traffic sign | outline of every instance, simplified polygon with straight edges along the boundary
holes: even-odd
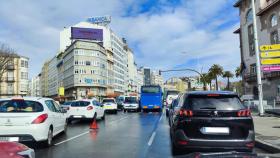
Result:
[[[280,44],[275,44],[273,45],[264,45],[260,46],[260,50],[263,51],[269,51],[276,50],[280,50]]]
[[[262,66],[262,71],[267,72],[276,71],[280,71],[280,65],[275,65],[277,66]]]
[[[276,51],[274,52],[261,52],[261,57],[263,58],[267,58],[280,57],[280,51]]]
[[[267,65],[280,64],[280,58],[273,58],[271,59],[261,59],[261,64],[263,65]]]

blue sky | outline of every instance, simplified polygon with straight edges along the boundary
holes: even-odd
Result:
[[[45,61],[55,55],[59,48],[59,32],[66,26],[70,26],[84,20],[88,17],[95,16],[112,15],[112,22],[110,25],[115,32],[121,36],[126,38],[131,48],[134,50],[136,61],[139,66],[145,66],[157,69],[188,68],[192,68],[207,71],[212,64],[219,64],[223,66],[225,70],[229,70],[233,71],[240,63],[240,57],[238,36],[233,34],[233,31],[239,27],[239,19],[238,10],[232,6],[237,0],[210,0],[206,1],[198,0],[110,0],[85,0],[81,1],[67,0],[51,0],[47,1],[25,0],[23,4],[21,0],[11,0],[1,2],[0,11],[0,42],[5,43],[16,50],[18,54],[26,56],[30,58],[30,78],[39,73],[44,62]],[[163,75],[167,78],[173,76],[194,75],[190,73],[171,73]]]

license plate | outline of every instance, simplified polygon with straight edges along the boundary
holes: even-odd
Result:
[[[76,115],[72,117],[76,118],[82,118],[82,116]]]
[[[147,106],[143,106],[143,108],[149,108]]]
[[[17,142],[19,141],[19,137],[0,137],[0,141],[4,141]]]
[[[160,107],[158,106],[153,107],[156,109],[157,109]]]
[[[201,130],[202,133],[205,134],[223,134],[228,135],[229,133],[229,128],[227,127],[202,127]]]

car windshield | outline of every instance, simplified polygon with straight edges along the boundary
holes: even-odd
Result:
[[[160,92],[160,88],[158,87],[142,87],[142,93],[159,93]]]
[[[196,96],[191,96],[186,98],[184,106],[188,106],[193,110],[237,110],[244,109],[244,106],[243,106],[237,96],[216,96],[212,97],[207,96],[195,95]]]
[[[66,102],[61,105],[70,105],[74,102]]]
[[[88,101],[78,101],[74,102],[70,105],[73,107],[85,107],[89,105],[91,103]]]
[[[168,91],[167,93],[167,97],[169,95],[178,95],[180,93],[177,91]]]
[[[135,97],[126,97],[124,103],[137,103],[137,98]]]
[[[104,98],[103,103],[114,103],[115,102],[114,99],[105,99]]]
[[[41,103],[35,101],[23,100],[3,100],[5,101],[0,101],[0,111],[1,113],[5,113],[14,112],[14,113],[21,112],[41,112],[43,111],[43,107]]]

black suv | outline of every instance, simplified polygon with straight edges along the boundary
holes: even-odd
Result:
[[[172,152],[175,154],[183,150],[190,151],[189,148],[193,151],[211,150],[220,151],[220,150],[241,151],[251,152],[253,150],[255,143],[255,135],[253,121],[250,111],[244,107],[236,93],[224,91],[197,91],[193,92],[188,92],[182,95],[173,102],[170,112],[169,122],[170,120],[170,132],[172,143]]]

